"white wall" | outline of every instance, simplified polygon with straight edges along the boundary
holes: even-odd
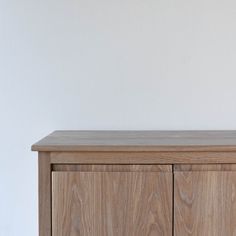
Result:
[[[37,236],[37,168],[36,153],[30,152],[30,145],[54,129],[236,129],[236,2],[231,0],[79,0],[0,0],[0,167],[0,236]]]

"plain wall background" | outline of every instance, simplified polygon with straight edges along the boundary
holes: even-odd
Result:
[[[0,146],[0,236],[37,236],[37,163],[36,154],[30,151],[31,144],[55,129],[236,129],[236,0],[89,0],[0,0]]]

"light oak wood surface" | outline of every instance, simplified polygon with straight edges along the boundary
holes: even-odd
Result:
[[[56,131],[32,146],[32,150],[37,151],[176,151],[232,151],[236,151],[236,131]]]
[[[236,171],[202,171],[178,171],[174,173],[174,236],[232,236],[236,235]]]
[[[178,165],[174,165],[174,170],[175,172],[180,171],[214,171],[235,171],[236,169],[236,164],[196,164],[198,165],[194,164],[176,164]]]
[[[52,230],[52,236],[172,236],[172,172],[73,172],[53,172],[52,177]]]
[[[46,152],[41,152],[39,153],[38,164],[38,174],[39,186],[38,184],[39,192],[39,235],[42,236],[51,236],[51,171],[50,158],[50,154]]]
[[[84,164],[78,165],[74,164],[70,165],[65,165],[55,164],[51,167],[53,171],[81,171],[79,172],[86,171],[91,171],[96,172],[94,171],[101,172],[172,172],[172,166],[170,165],[129,165],[125,164],[121,165],[118,164],[114,165],[98,165],[100,164],[94,165],[90,165]]]
[[[225,163],[236,163],[236,152],[52,152],[50,156],[51,156],[51,163],[58,164],[93,164],[181,164],[194,164]]]

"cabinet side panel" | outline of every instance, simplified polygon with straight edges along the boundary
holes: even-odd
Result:
[[[216,236],[229,235],[236,235],[236,172],[228,171],[198,171],[190,172],[174,172],[174,228],[175,236],[207,236],[212,235]]]
[[[45,152],[41,152],[39,153],[38,164],[38,176],[39,186],[38,184],[39,190],[39,236],[51,236],[51,172],[50,157],[50,153]]]
[[[53,172],[53,182],[52,186],[53,198],[52,216],[53,232],[52,236],[135,236],[142,236],[146,235],[155,236],[172,236],[172,174],[167,172],[93,172]]]

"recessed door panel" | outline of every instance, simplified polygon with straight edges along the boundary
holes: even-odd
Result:
[[[145,172],[140,171],[122,172],[104,171],[100,172],[84,171],[74,171],[65,172],[61,171],[52,173],[52,235],[55,236],[163,236],[172,236],[172,173],[155,171]]]
[[[202,165],[198,166],[192,166],[190,171],[176,171],[174,174],[174,236],[232,236],[236,235],[236,172],[224,169],[229,169],[228,166],[207,166]],[[182,170],[190,169],[183,166]]]

